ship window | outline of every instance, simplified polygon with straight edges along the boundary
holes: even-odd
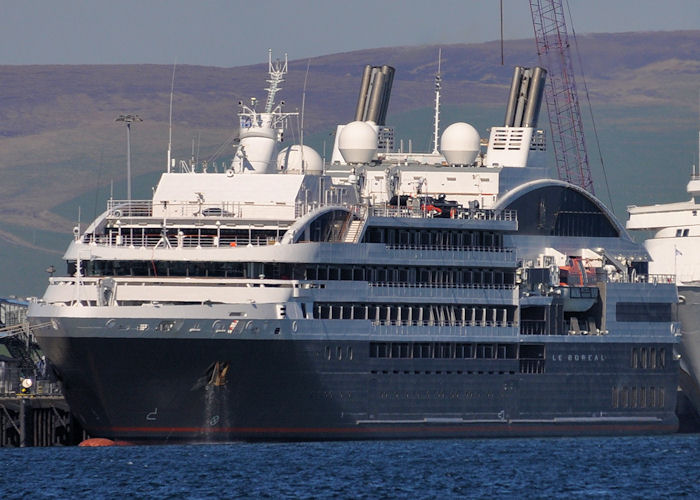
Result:
[[[585,194],[565,186],[544,186],[523,194],[509,204],[506,208],[512,210],[516,210],[518,214],[519,233],[530,235],[611,237],[619,237],[619,231],[606,211]]]
[[[411,351],[409,343],[392,343],[391,348],[391,358],[410,358]]]
[[[648,365],[647,349],[645,348],[641,348],[641,365],[643,369],[646,369]]]
[[[428,343],[413,343],[413,358],[432,358],[432,344]]]
[[[666,353],[665,348],[661,348],[659,351],[659,364],[661,369],[664,369],[666,364]]]
[[[617,387],[612,387],[612,407],[614,408],[618,408],[619,403],[618,396],[618,391]]]
[[[632,348],[631,367],[636,369],[637,367],[638,369],[638,352],[637,348]]]
[[[447,343],[435,343],[435,358],[452,358],[451,348],[451,344]]]
[[[463,358],[470,359],[474,357],[473,354],[472,344],[457,344],[456,357],[459,358]]]
[[[676,232],[675,236],[677,237],[681,237],[682,235],[682,229],[677,229]]]
[[[493,359],[495,351],[493,344],[477,344],[476,357],[483,359]]]
[[[650,352],[650,368],[652,369],[656,369],[657,367],[656,349],[651,347]]]
[[[657,407],[658,406],[659,408],[663,408],[665,404],[665,400],[664,402],[665,397],[664,388],[662,387],[658,389]]]
[[[670,303],[646,303],[624,302],[618,302],[616,305],[616,320],[622,322],[668,322],[672,321],[672,307]]]
[[[520,359],[545,359],[544,344],[521,344],[519,347],[519,355]]]
[[[689,229],[684,229],[683,232],[683,237],[687,237],[689,234]]]
[[[365,280],[364,269],[360,267],[354,267],[353,270],[353,280],[356,281],[363,281]]]
[[[498,359],[517,359],[517,344],[498,344],[498,350],[497,355]]]
[[[641,387],[639,392],[639,396],[640,402],[639,404],[640,408],[646,408],[646,389],[645,387]]]

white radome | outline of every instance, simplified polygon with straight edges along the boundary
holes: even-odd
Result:
[[[371,162],[377,150],[378,144],[377,131],[368,123],[360,121],[355,121],[346,125],[342,130],[338,139],[338,147],[344,159],[348,164],[359,163],[367,163]]]
[[[480,150],[480,137],[478,132],[472,125],[462,122],[458,122],[452,124],[446,128],[441,137],[441,151],[449,164],[460,165],[470,165],[474,162]]]
[[[304,167],[302,170],[302,146],[298,145],[292,145],[280,151],[277,157],[277,166],[279,170],[285,170],[289,173],[297,173],[320,174],[323,172],[323,161],[320,155],[312,148],[306,145],[303,146],[303,161]]]

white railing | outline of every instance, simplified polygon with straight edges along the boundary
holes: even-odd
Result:
[[[446,216],[443,218],[480,220],[499,221],[517,221],[517,211],[513,210],[500,210],[502,211],[480,209],[474,210],[462,207],[455,207],[450,210],[449,217]],[[369,215],[381,217],[431,218],[441,218],[433,210],[418,208],[392,206],[384,204],[380,204],[369,207]]]
[[[509,321],[505,322],[495,321],[475,321],[423,320],[372,320],[371,323],[374,326],[410,326],[423,327],[427,326],[450,327],[487,327],[491,328],[496,327],[503,327],[510,328],[519,326],[516,322]]]
[[[386,288],[435,289],[513,289],[517,286],[514,284],[460,284],[438,283],[423,283],[393,282],[370,282],[369,287]]]
[[[263,220],[288,221],[296,219],[324,206],[342,206],[360,214],[360,207],[330,199],[326,202],[319,202],[308,203],[301,201],[267,203],[232,201],[209,203],[195,201],[189,202],[154,202],[150,200],[109,200],[107,206],[108,218],[113,219],[155,218],[176,219],[198,219],[212,223],[216,221],[235,220]]]
[[[84,243],[110,247],[151,248],[217,248],[274,245],[280,242],[283,237],[247,236],[221,236],[200,234],[190,235],[176,235],[170,234],[166,237],[152,234],[138,234],[138,230],[132,234],[128,228],[121,231],[111,230],[109,234],[97,236],[93,234],[87,234],[82,238]]]
[[[511,254],[514,252],[514,248],[483,246],[463,246],[453,245],[431,244],[421,245],[423,244],[387,244],[386,247],[393,250],[426,250],[447,251],[470,252],[504,253]]]

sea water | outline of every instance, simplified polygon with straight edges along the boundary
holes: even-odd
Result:
[[[0,498],[252,498],[568,498],[700,498],[700,434],[650,437],[547,438],[471,440],[378,441],[255,444],[246,443],[117,447],[103,448],[56,448],[0,449]]]

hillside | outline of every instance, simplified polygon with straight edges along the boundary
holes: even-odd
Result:
[[[136,179],[135,192],[147,197],[158,173],[164,169],[172,66],[166,65],[90,66],[0,66],[0,248],[4,258],[0,273],[17,272],[12,259],[43,252],[37,262],[60,264],[54,252],[64,249],[58,234],[69,234],[81,205],[83,222],[103,207],[101,201],[113,181],[115,197],[124,196],[126,139],[124,127],[113,120],[122,113],[137,113],[145,120],[132,128],[132,167]],[[613,201],[618,211],[626,204],[684,198],[683,187],[696,150],[700,59],[700,31],[579,35],[578,48],[601,140],[601,149],[607,166]],[[320,149],[336,124],[352,120],[362,68],[366,64],[390,64],[397,69],[387,120],[422,146],[429,141],[434,78],[438,46],[380,48],[290,61],[290,71],[281,93],[288,111],[299,110],[307,62],[309,66],[304,130],[309,142]],[[182,66],[176,67],[173,118],[175,156],[189,159],[194,144],[200,158],[208,158],[235,133],[237,101],[264,97],[267,64],[233,68]],[[443,124],[456,119],[473,122],[484,135],[487,127],[501,122],[513,65],[537,65],[533,40],[515,40],[505,42],[505,65],[501,67],[499,43],[443,45]],[[590,157],[599,157],[590,121],[586,117]],[[671,160],[677,174],[653,166]],[[409,119],[420,117],[422,129],[408,125]],[[579,94],[585,106],[583,78],[578,79]],[[596,182],[603,179],[601,167],[594,167]],[[630,189],[629,178],[638,183]],[[231,147],[223,149],[230,157]]]

